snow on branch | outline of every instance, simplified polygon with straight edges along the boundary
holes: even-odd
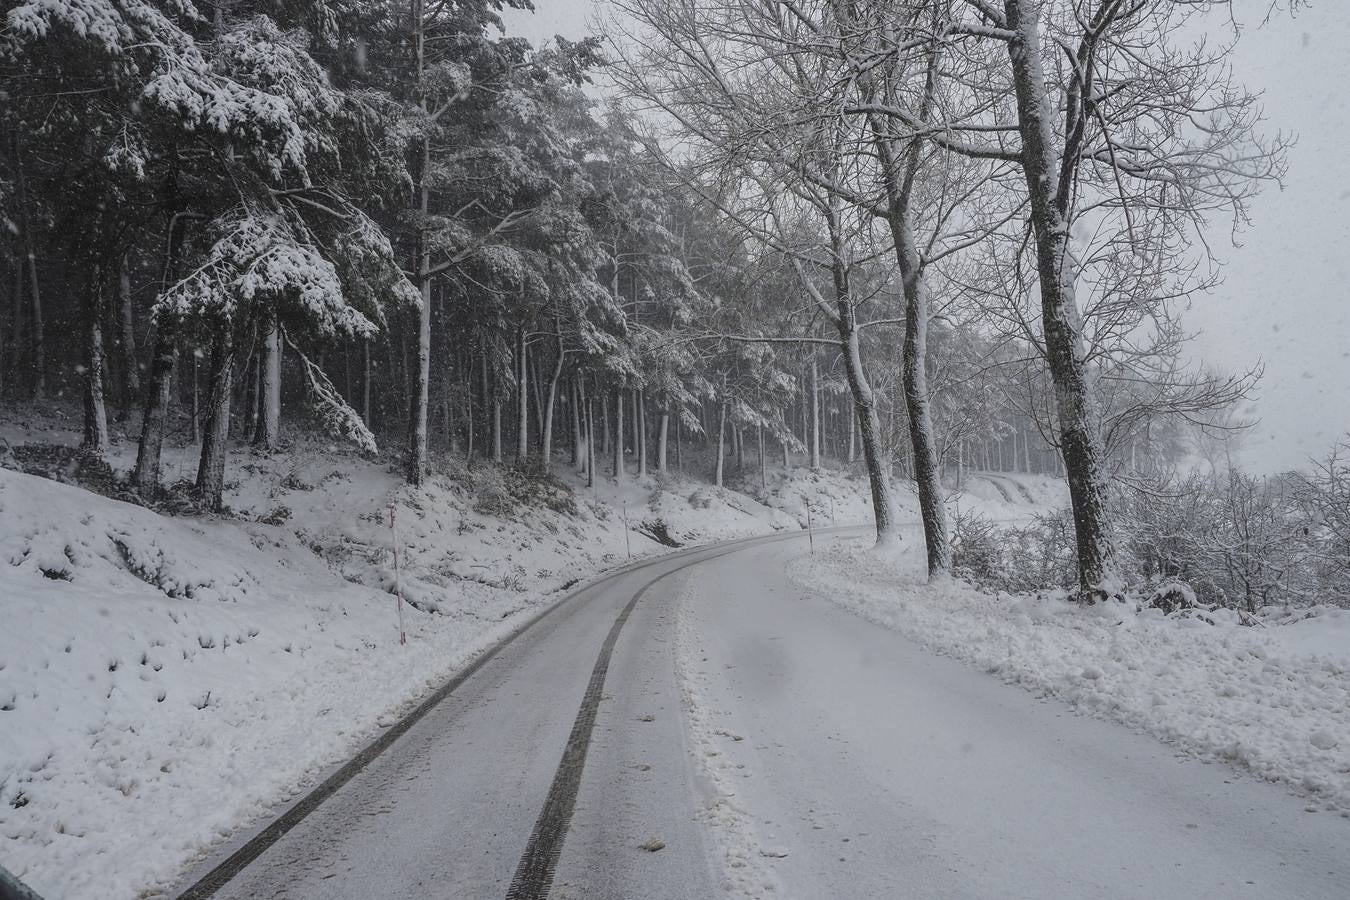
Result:
[[[366,453],[376,454],[378,450],[375,438],[361,417],[346,401],[319,366],[310,360],[287,335],[285,341],[301,361],[309,398],[312,406],[325,430],[337,437],[350,441]]]

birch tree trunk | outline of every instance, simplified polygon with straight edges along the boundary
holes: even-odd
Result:
[[[1115,552],[1107,506],[1107,487],[1102,469],[1096,410],[1084,358],[1081,315],[1076,300],[1076,265],[1069,252],[1071,188],[1061,180],[1052,109],[1042,66],[1038,0],[1005,0],[1006,22],[1015,35],[1008,43],[1018,114],[1018,126],[1022,144],[1021,163],[1028,190],[1035,243],[1046,358],[1054,386],[1061,453],[1068,483],[1076,533],[1081,599],[1089,601],[1117,593]]]

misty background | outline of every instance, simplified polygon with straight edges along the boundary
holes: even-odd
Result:
[[[1208,236],[1223,265],[1223,284],[1213,292],[1195,297],[1184,321],[1197,336],[1192,345],[1192,358],[1216,368],[1242,371],[1261,361],[1266,367],[1252,402],[1243,411],[1257,423],[1236,442],[1237,455],[1250,470],[1271,473],[1293,468],[1325,453],[1336,439],[1350,431],[1350,207],[1350,109],[1344,88],[1350,81],[1350,9],[1340,0],[1318,0],[1296,14],[1277,12],[1265,22],[1268,0],[1235,0],[1235,17],[1244,29],[1232,62],[1239,79],[1264,95],[1266,131],[1296,134],[1283,190],[1269,188],[1251,204],[1252,224],[1231,245],[1227,222],[1215,221]],[[596,0],[537,0],[535,13],[508,10],[504,16],[508,31],[538,44],[559,35],[575,41],[589,34],[607,5]]]

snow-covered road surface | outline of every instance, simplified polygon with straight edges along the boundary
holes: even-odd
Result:
[[[554,870],[551,896],[572,898],[841,897],[1137,897],[1346,898],[1350,893],[1350,820],[1306,810],[1298,796],[1222,765],[1181,758],[1165,744],[1106,722],[1079,716],[951,660],[927,654],[902,637],[793,588],[785,572],[789,559],[808,550],[802,539],[667,558],[615,577],[565,603],[506,647],[368,767],[227,884],[216,897],[503,897],[507,893],[555,778],[605,638],[636,592],[663,575],[636,603],[614,644],[572,813]]]

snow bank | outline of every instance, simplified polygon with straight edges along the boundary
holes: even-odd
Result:
[[[866,478],[839,471],[781,470],[754,496],[678,476],[598,480],[592,489],[562,464],[559,483],[527,479],[505,468],[438,460],[428,486],[415,492],[403,485],[397,466],[302,437],[285,453],[231,452],[224,495],[232,518],[173,518],[60,483],[0,468],[0,785],[2,862],[43,895],[69,899],[130,897],[172,886],[184,868],[223,838],[299,793],[528,616],[579,580],[626,561],[691,544],[801,527],[809,501],[820,525],[865,523],[871,516]],[[22,415],[0,415],[0,451],[36,441],[49,445],[78,445],[78,416],[36,406]],[[397,644],[389,504],[396,506],[409,644]],[[195,447],[165,447],[166,478],[189,477],[195,467]],[[126,473],[134,462],[134,440],[117,432],[106,458],[115,472]],[[916,510],[913,493],[898,484],[902,518]],[[989,500],[989,514],[1025,513]]]
[[[174,520],[38,478],[0,470],[0,586],[5,624],[0,643],[0,820],[6,865],[38,891],[50,897],[129,897],[173,879],[185,861],[290,793],[332,761],[348,755],[370,737],[379,714],[413,703],[505,628],[445,629],[431,615],[409,615],[410,645],[398,647],[392,597],[337,578],[284,529]]]
[[[1038,694],[1064,700],[1080,712],[1117,720],[1193,753],[1237,763],[1266,779],[1287,783],[1312,798],[1314,804],[1350,816],[1350,613],[1334,609],[1294,624],[1261,628],[1244,627],[1220,610],[1218,625],[1168,618],[1155,610],[1138,611],[1115,604],[1084,608],[1058,599],[984,595],[959,582],[930,586],[921,581],[921,560],[910,550],[895,556],[843,545],[794,564],[792,576],[797,584],[942,654],[958,658]]]

